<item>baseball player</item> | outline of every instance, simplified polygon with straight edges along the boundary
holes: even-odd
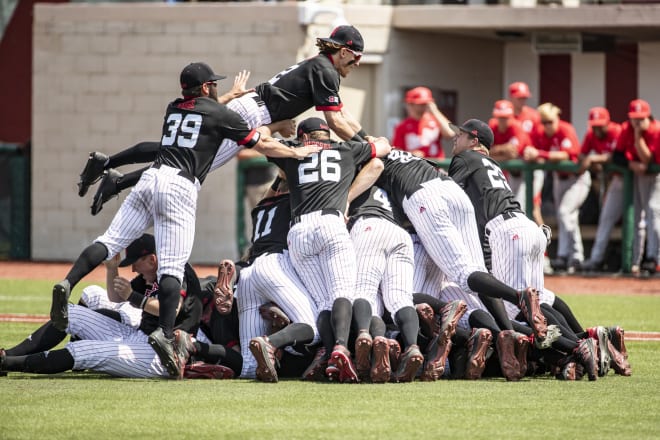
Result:
[[[278,179],[272,186],[278,193],[267,194],[252,211],[253,239],[249,254],[245,262],[241,264],[240,278],[237,284],[237,302],[239,313],[240,346],[244,359],[241,378],[255,378],[267,382],[278,382],[278,377],[274,355],[276,350],[292,344],[309,344],[317,342],[319,337],[315,321],[318,314],[317,308],[293,267],[287,247],[287,236],[291,215],[290,196],[285,188],[287,183]],[[278,305],[291,324],[282,330],[268,336],[267,324],[260,313],[260,305],[271,301]]]
[[[616,144],[621,132],[621,127],[618,123],[611,121],[609,111],[602,107],[594,107],[589,110],[588,129],[583,140],[580,155],[581,168],[587,170],[593,167],[599,167],[611,161]],[[581,269],[586,271],[602,269],[606,250],[612,229],[621,217],[623,206],[623,179],[621,173],[612,173],[610,181],[604,198],[599,217],[596,236],[589,259],[581,265]]]
[[[392,140],[392,145],[400,149],[411,152],[417,156],[424,157],[444,158],[445,156],[442,146],[442,138],[450,138],[455,135],[449,126],[449,121],[438,108],[433,98],[431,90],[425,87],[416,87],[406,92],[405,99],[407,117],[394,128],[394,134]]]
[[[552,263],[553,270],[574,272],[584,259],[583,246],[579,222],[579,210],[589,193],[591,185],[591,177],[589,172],[576,173],[553,171],[553,193],[559,229],[557,257]],[[533,146],[526,147],[523,152],[525,160],[532,162],[542,162],[547,160],[557,162],[566,160],[577,162],[580,149],[580,145],[573,127],[570,123],[560,120],[559,116],[561,111],[558,107],[550,103],[543,103],[538,109],[541,119],[541,126],[534,131],[531,137]]]
[[[356,260],[354,248],[344,222],[343,213],[346,209],[349,186],[355,174],[356,166],[376,156],[383,156],[390,151],[389,142],[384,138],[371,138],[374,142],[334,142],[330,140],[330,126],[321,118],[308,118],[298,125],[298,140],[293,145],[321,145],[323,150],[302,161],[268,158],[285,172],[290,191],[292,215],[291,227],[288,233],[289,253],[294,267],[320,311],[316,322],[326,351],[330,355],[326,372],[330,378],[348,382],[358,380],[347,344],[351,321],[352,300],[355,296]]]
[[[531,134],[540,123],[540,117],[537,111],[533,108],[526,105],[527,101],[531,96],[531,93],[528,85],[524,82],[514,82],[509,85],[508,91],[509,95],[509,99],[513,105],[514,111],[514,118],[519,121],[523,129],[526,133]]]
[[[2,370],[50,374],[71,370],[93,370],[121,377],[169,377],[170,374],[148,342],[148,336],[158,327],[160,306],[160,287],[157,281],[158,262],[154,237],[149,234],[144,234],[128,246],[125,259],[120,262],[119,266],[131,265],[139,275],[131,281],[116,276],[112,281],[112,289],[133,306],[143,311],[140,326],[136,329],[86,307],[71,304],[67,305],[68,324],[64,330],[60,329],[52,322],[48,323],[16,347],[6,351]],[[177,314],[175,324],[178,337],[177,350],[181,370],[193,348],[186,344],[189,332],[196,333],[202,310],[201,293],[197,277],[191,265],[185,264],[184,290],[177,292]],[[67,333],[80,339],[69,343],[64,349],[48,351],[59,343]]]
[[[396,224],[387,193],[376,186],[373,187],[354,198],[349,192],[350,211],[349,227],[351,239],[355,248],[357,263],[357,278],[356,291],[371,304],[369,308],[378,318],[383,314],[382,303],[400,330],[404,361],[395,373],[395,380],[402,382],[411,382],[424,359],[417,344],[417,337],[419,330],[419,319],[413,303],[413,252],[412,241],[409,234]],[[357,338],[355,351],[358,371],[370,371],[370,354],[368,350],[372,344],[371,337],[368,332],[369,326],[358,324],[360,333]],[[383,382],[383,377],[376,376],[371,378],[373,382]]]
[[[629,168],[634,174],[634,192],[635,224],[639,229],[633,244],[633,273],[639,273],[642,266],[647,273],[654,273],[658,260],[658,252],[660,228],[660,204],[658,195],[660,191],[660,174],[653,174],[647,173],[648,164],[654,162],[654,155],[660,147],[660,123],[652,117],[650,104],[646,101],[641,99],[635,99],[629,103],[628,121],[622,123],[622,131],[617,144],[617,150],[624,152]],[[646,236],[646,245],[644,248],[644,232]],[[644,251],[647,255],[643,261]]]
[[[229,138],[242,145],[273,155],[301,157],[317,151],[319,147],[312,147],[293,149],[248,127],[239,115],[217,102],[217,81],[225,77],[216,75],[206,63],[190,63],[181,71],[180,80],[183,96],[168,104],[164,120],[161,148],[153,165],[145,172],[122,204],[107,231],[83,251],[64,280],[54,285],[51,318],[55,326],[61,329],[66,328],[68,319],[68,301],[71,290],[81,279],[105,259],[111,258],[140,235],[150,226],[154,226],[156,245],[159,257],[158,280],[160,295],[159,326],[150,336],[150,343],[172,376],[179,377],[181,361],[177,360],[173,345],[173,326],[184,266],[191,253],[194,236],[197,194],[208,172],[214,169],[223,139]]]

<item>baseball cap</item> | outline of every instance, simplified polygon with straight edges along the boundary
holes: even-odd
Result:
[[[190,89],[201,85],[207,82],[221,80],[226,78],[226,76],[216,75],[208,64],[200,62],[195,62],[188,65],[183,69],[180,75],[180,82],[182,90]]]
[[[606,126],[610,121],[610,113],[606,108],[602,107],[594,107],[589,110],[588,126]]]
[[[629,110],[628,117],[632,119],[633,118],[645,118],[651,115],[651,109],[649,104],[647,101],[640,99],[636,99],[631,101],[629,105]]]
[[[496,118],[512,117],[514,113],[513,105],[510,101],[506,100],[497,100],[494,105],[492,116]]]
[[[509,85],[509,96],[516,98],[529,98],[531,95],[529,88],[527,84],[523,82],[515,82]]]
[[[327,38],[318,38],[318,40],[343,46],[353,51],[358,55],[361,55],[364,50],[364,42],[361,34],[354,26],[348,25],[342,25],[335,28]]]
[[[297,132],[298,136],[302,136],[302,134],[306,133],[308,134],[314,131],[319,131],[321,130],[330,133],[330,129],[328,125],[325,120],[315,117],[311,117],[300,122],[298,126]]]
[[[125,267],[131,265],[140,258],[147,255],[156,253],[155,240],[153,235],[145,233],[139,238],[133,241],[126,249],[126,257],[119,263],[119,267]]]
[[[455,133],[461,131],[465,132],[478,139],[483,146],[489,149],[494,141],[494,134],[488,125],[483,121],[476,119],[468,119],[460,127],[450,123],[450,126]]]
[[[425,87],[420,86],[409,90],[405,96],[405,102],[415,104],[425,104],[433,102],[433,98],[431,90]]]

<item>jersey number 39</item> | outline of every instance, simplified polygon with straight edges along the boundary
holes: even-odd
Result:
[[[181,113],[171,113],[168,117],[166,122],[167,126],[164,130],[168,131],[163,136],[161,142],[161,146],[170,146],[175,145],[184,148],[195,148],[202,123],[202,116],[198,114],[186,114],[184,118]]]

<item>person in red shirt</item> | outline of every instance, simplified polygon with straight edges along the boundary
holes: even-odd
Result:
[[[437,107],[430,90],[425,87],[417,87],[408,91],[405,96],[407,118],[402,121],[395,127],[392,141],[392,145],[400,149],[410,152],[416,156],[422,157],[445,158],[440,138],[452,138],[456,135],[449,126],[449,121]]]
[[[531,96],[529,88],[527,84],[523,82],[515,82],[509,85],[509,98],[513,105],[514,109],[514,118],[519,121],[523,129],[526,133],[531,134],[535,128],[540,124],[540,118],[538,112],[533,108],[526,105],[527,101]]]
[[[586,199],[590,190],[591,184],[590,174],[585,172],[575,173],[554,171],[553,176],[553,197],[557,212],[558,234],[557,258],[551,263],[554,270],[574,272],[580,265],[584,258],[583,247],[579,223],[579,209]],[[562,111],[552,103],[545,103],[538,107],[541,124],[532,134],[531,139],[533,146],[526,147],[522,153],[526,161],[542,162],[547,160],[555,162],[569,160],[577,163],[580,150],[580,145],[574,127],[568,122],[560,120],[559,116]]]
[[[588,129],[583,140],[579,159],[583,170],[592,170],[596,172],[602,171],[602,165],[611,162],[614,150],[622,128],[618,123],[611,121],[609,111],[602,107],[594,107],[590,109],[588,121]],[[623,205],[623,179],[621,173],[611,173],[611,178],[604,197],[598,221],[596,236],[589,259],[583,263],[581,270],[586,271],[601,270],[604,265],[605,254],[612,229],[621,217]]]
[[[623,123],[621,134],[617,142],[617,150],[623,153],[628,162],[628,167],[634,174],[634,221],[638,228],[633,245],[632,273],[639,274],[641,270],[650,273],[655,273],[657,265],[660,228],[660,175],[647,172],[648,164],[652,162],[660,147],[660,123],[653,118],[650,105],[647,101],[640,99],[630,101],[628,114],[629,120]],[[644,258],[643,235],[646,234],[646,253]]]

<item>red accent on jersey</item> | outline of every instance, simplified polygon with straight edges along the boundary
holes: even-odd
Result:
[[[238,145],[244,145],[252,141],[255,137],[256,136],[258,136],[258,133],[254,128],[245,138],[237,142]]]
[[[409,152],[420,151],[427,157],[444,158],[445,155],[440,143],[441,131],[439,122],[429,113],[424,113],[421,119],[417,120],[411,117],[409,117],[400,122],[395,128],[391,145]]]
[[[536,110],[528,106],[523,106],[519,114],[514,114],[514,118],[521,123],[522,128],[526,133],[531,134],[540,123],[540,116]]]
[[[537,149],[547,151],[563,151],[567,152],[571,161],[576,162],[580,151],[580,145],[575,131],[572,125],[565,121],[560,120],[557,130],[553,136],[549,137],[545,134],[543,127],[539,126],[532,134],[531,139],[533,144]]]
[[[369,144],[371,148],[371,158],[375,158],[376,156],[376,148],[375,144],[370,142]]]
[[[615,122],[611,122],[607,125],[604,139],[598,138],[594,133],[592,128],[590,127],[584,137],[581,148],[581,154],[586,155],[592,152],[599,154],[611,153],[615,150],[617,142],[621,132],[621,125]]]
[[[176,105],[177,108],[186,109],[193,109],[195,106],[195,98],[190,98],[186,100],[181,102]]]
[[[634,144],[634,131],[628,120],[622,124],[622,130],[617,143],[616,150],[619,151],[625,152],[626,159],[630,161],[640,161]],[[651,153],[655,154],[656,162],[658,162],[658,150],[660,150],[660,121],[652,120],[649,127],[642,135]]]
[[[318,111],[341,111],[342,107],[343,107],[343,103],[341,103],[335,106],[317,106],[314,108]]]

